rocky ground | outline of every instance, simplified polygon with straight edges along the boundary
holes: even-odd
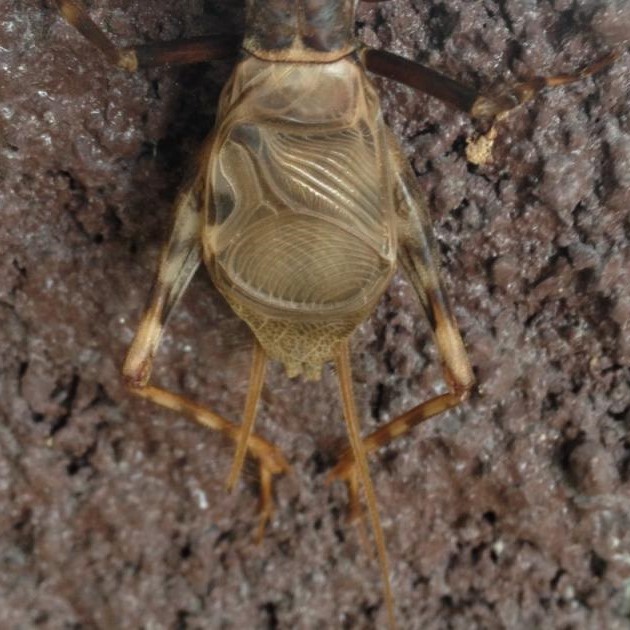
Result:
[[[328,369],[320,383],[289,382],[278,365],[270,368],[257,429],[283,449],[295,472],[276,483],[277,511],[262,546],[253,544],[257,497],[253,472],[231,496],[223,491],[233,449],[214,434],[127,394],[117,374],[142,309],[182,172],[211,126],[219,91],[231,71],[229,62],[127,74],[110,68],[101,56],[59,18],[51,2],[0,1],[0,588],[0,628],[383,628],[382,588],[375,559],[365,553],[356,528],[345,526],[345,489],[324,483],[344,435],[334,376]],[[399,138],[430,201],[446,280],[479,384],[470,401],[374,456],[372,469],[385,529],[400,628],[628,628],[630,624],[630,185],[630,57],[624,48],[630,28],[630,11],[624,1],[398,0],[362,6],[358,18],[359,36],[370,45],[385,47],[477,86],[580,68],[616,46],[624,53],[613,67],[575,86],[546,93],[514,113],[500,129],[493,165],[473,166],[465,160],[466,139],[473,131],[466,117],[406,88],[378,79],[386,118]],[[201,272],[171,322],[155,370],[156,382],[207,403],[228,417],[239,418],[246,391],[251,338]],[[398,275],[373,316],[358,332],[353,343],[356,389],[367,431],[443,388],[436,352],[414,296]],[[239,29],[242,3],[193,0],[94,0],[90,13],[118,42],[129,44]]]

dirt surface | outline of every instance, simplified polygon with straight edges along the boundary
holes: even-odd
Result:
[[[376,562],[365,553],[356,529],[345,525],[345,488],[325,485],[325,474],[345,436],[334,376],[328,369],[321,383],[289,382],[278,365],[270,368],[257,430],[283,448],[295,471],[275,484],[278,507],[263,545],[254,545],[257,497],[253,472],[232,496],[223,491],[233,449],[220,438],[169,412],[132,398],[121,386],[118,370],[140,314],[185,164],[211,127],[219,91],[231,68],[229,63],[126,74],[116,70],[58,17],[51,3],[0,0],[0,628],[210,628],[383,628],[382,589]],[[494,166],[467,165],[464,144],[472,129],[466,117],[398,85],[379,80],[385,115],[409,156],[431,203],[446,280],[480,386],[470,401],[378,453],[372,467],[384,524],[400,628],[629,628],[630,613],[630,57],[626,51],[612,68],[575,86],[547,93],[513,114],[500,130]],[[418,60],[477,86],[581,67],[617,45],[623,51],[630,24],[628,3],[593,0],[402,1],[362,6],[357,23],[362,40]],[[172,320],[155,369],[156,382],[208,404],[228,417],[238,418],[244,401],[251,344],[247,331],[200,272]],[[353,341],[356,388],[367,431],[443,388],[436,352],[413,294],[399,276],[370,319]],[[238,3],[194,0],[101,0],[90,2],[92,16],[123,44],[234,30],[240,23]]]

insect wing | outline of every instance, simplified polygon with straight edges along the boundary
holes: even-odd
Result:
[[[387,156],[387,142],[377,97],[358,66],[348,61],[320,65],[274,64],[250,60],[242,64],[224,94],[218,138],[210,168],[214,256],[230,282],[261,302],[305,310],[352,309],[377,299],[391,275],[396,252],[391,178]]]

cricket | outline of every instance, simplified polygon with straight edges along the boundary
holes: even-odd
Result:
[[[160,257],[147,304],[122,367],[122,378],[132,393],[225,435],[233,442],[233,462],[227,478],[228,490],[236,487],[246,457],[255,462],[260,477],[260,514],[257,535],[261,539],[274,509],[273,479],[290,471],[289,463],[278,447],[253,430],[268,361],[283,363],[288,378],[319,379],[324,364],[334,365],[349,443],[328,475],[330,480],[347,485],[350,519],[359,520],[366,514],[376,550],[389,628],[396,628],[396,599],[391,584],[387,548],[368,464],[368,455],[427,420],[465,402],[476,382],[440,273],[439,256],[428,205],[396,137],[386,125],[371,74],[408,85],[470,115],[481,131],[469,154],[481,162],[491,159],[495,122],[544,90],[572,83],[606,68],[616,59],[613,53],[574,73],[534,78],[482,92],[395,54],[365,46],[355,38],[355,13],[360,0],[247,0],[245,30],[241,36],[205,37],[119,48],[89,16],[88,7],[79,0],[55,0],[59,13],[120,71],[136,72],[145,67],[236,59],[234,70],[222,93],[215,124],[174,204],[172,230]],[[190,399],[151,382],[152,369],[167,320],[200,266],[204,267],[234,313],[248,325],[255,339],[245,406],[240,422],[230,420]],[[354,399],[349,344],[354,329],[370,316],[399,266],[412,286],[437,346],[447,391],[417,405],[364,437],[360,431],[361,412]]]

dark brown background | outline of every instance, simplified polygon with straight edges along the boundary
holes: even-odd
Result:
[[[231,64],[144,71],[134,77],[113,69],[57,16],[50,3],[0,0],[0,560],[0,628],[371,628],[384,623],[377,563],[363,552],[357,531],[344,525],[345,490],[323,483],[344,432],[333,374],[327,370],[321,384],[289,382],[275,364],[270,371],[257,428],[285,451],[296,473],[276,484],[278,509],[263,546],[252,544],[257,495],[253,475],[231,496],[222,489],[233,451],[214,434],[124,393],[117,373],[139,317],[185,163],[211,127],[215,103]],[[445,276],[480,385],[470,402],[421,428],[372,459],[387,541],[401,628],[630,628],[630,213],[630,58],[626,52],[613,68],[577,86],[547,93],[514,114],[501,131],[495,166],[471,167],[463,152],[471,128],[465,117],[405,88],[379,80],[385,114],[408,154],[431,202]],[[491,0],[398,1],[361,8],[358,28],[363,41],[415,58],[475,85],[579,68],[615,46],[623,47],[630,25],[626,2]],[[155,371],[156,380],[238,419],[246,390],[250,343],[244,327],[199,273],[167,332]],[[409,286],[399,277],[354,341],[356,387],[367,430],[441,389],[436,353]],[[90,2],[92,15],[120,43],[165,40],[237,28],[240,18],[231,1],[101,0]]]

